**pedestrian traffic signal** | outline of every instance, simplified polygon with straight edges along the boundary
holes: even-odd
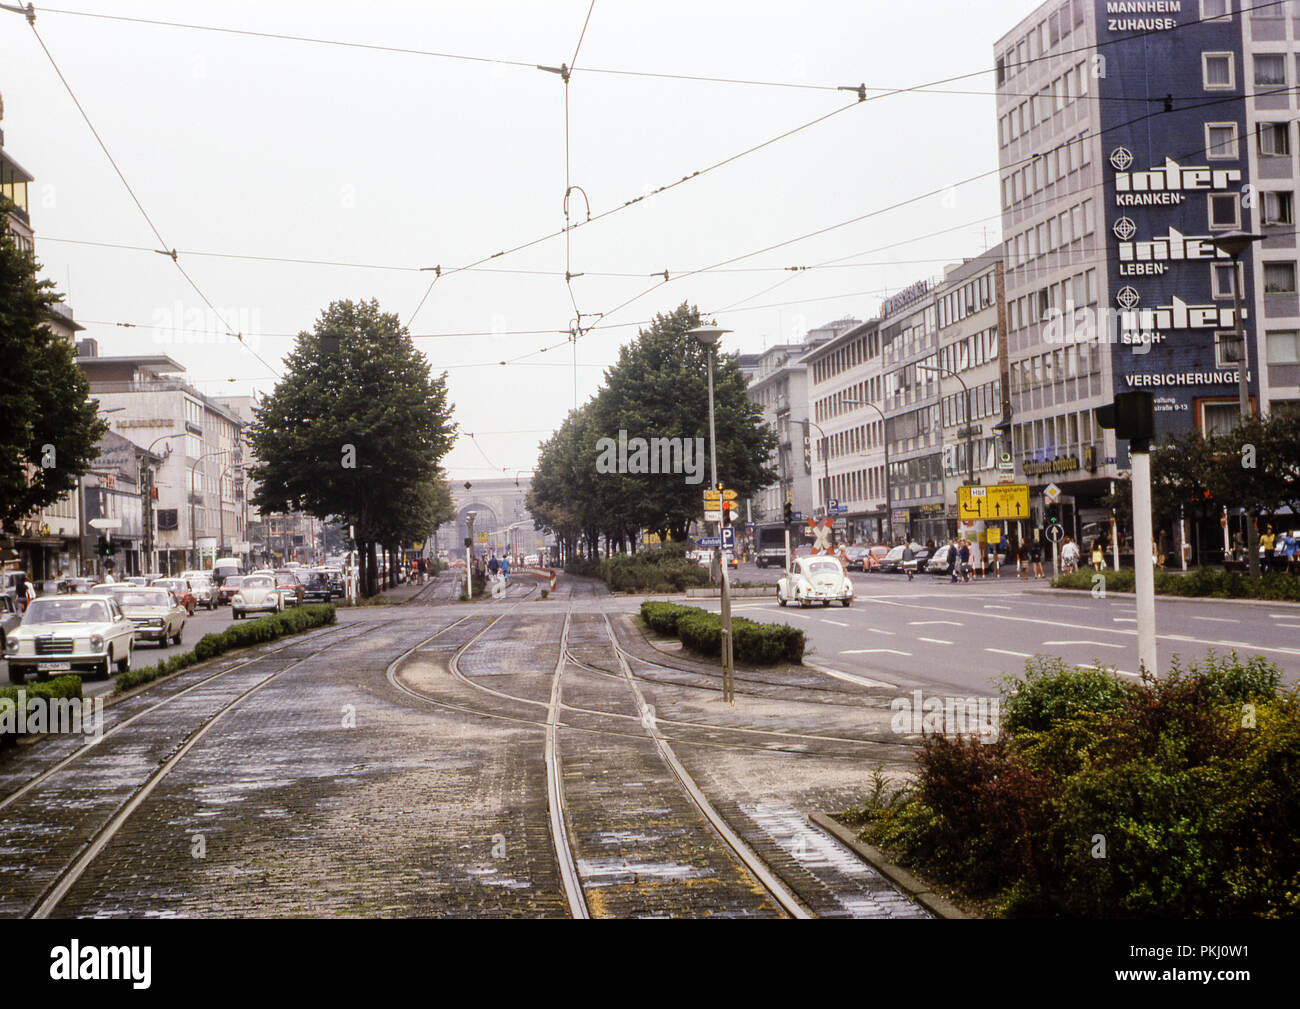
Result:
[[[783,516],[785,524],[791,524],[793,521],[793,510],[791,501],[787,501],[784,506]]]

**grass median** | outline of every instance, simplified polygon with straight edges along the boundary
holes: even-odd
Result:
[[[232,625],[222,632],[205,634],[195,645],[193,650],[176,655],[150,666],[135,668],[116,677],[115,693],[121,693],[233,650],[271,641],[279,638],[336,622],[336,610],[334,604],[321,604],[302,607]]]
[[[679,638],[687,650],[711,657],[721,657],[721,615],[696,607],[682,606],[671,603],[646,601],[641,604],[641,617],[647,625],[659,633]],[[733,657],[739,662],[756,665],[770,665],[784,663],[801,664],[806,644],[803,631],[781,624],[760,623],[737,617],[732,617]]]

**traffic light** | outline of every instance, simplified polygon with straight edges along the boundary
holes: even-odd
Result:
[[[784,506],[783,514],[784,522],[790,525],[793,521],[793,510],[791,502],[787,501]]]
[[[731,525],[733,520],[733,511],[735,503],[731,501],[724,500],[721,502],[722,524],[725,527]]]
[[[104,535],[103,552],[103,556],[108,557],[112,556],[114,550],[111,532]]]
[[[1046,507],[1046,523],[1049,528],[1060,523],[1060,504],[1048,504]]]
[[[1115,430],[1117,438],[1130,441],[1130,451],[1145,452],[1149,450],[1149,443],[1155,432],[1154,405],[1153,394],[1145,391],[1116,394],[1112,404],[1096,408],[1096,420],[1101,427]]]

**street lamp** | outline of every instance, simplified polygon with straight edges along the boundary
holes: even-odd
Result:
[[[892,497],[890,475],[889,441],[886,430],[887,424],[883,411],[873,403],[854,399],[842,401],[847,405],[871,408],[878,414],[882,423],[882,438],[884,449],[884,462],[886,505],[886,524],[888,531],[888,543],[893,546],[892,523]]]
[[[829,501],[830,480],[829,473],[829,440],[822,427],[809,418],[804,422],[817,429],[822,440],[821,447],[821,453],[823,457],[825,479],[823,491],[823,510],[826,515],[830,516]]]
[[[1211,240],[1215,247],[1232,258],[1232,283],[1234,302],[1234,322],[1240,357],[1238,364],[1239,403],[1243,426],[1251,420],[1253,413],[1250,400],[1247,374],[1248,364],[1248,353],[1242,318],[1242,308],[1240,286],[1240,257],[1255,242],[1262,240],[1265,236],[1236,229],[1216,236]],[[1247,514],[1247,549],[1249,574],[1253,577],[1260,574],[1258,551],[1258,531],[1252,518]]]
[[[472,586],[474,523],[478,513],[475,509],[465,512],[467,524],[466,551],[466,600],[473,602]]]
[[[195,526],[195,500],[194,479],[197,466],[205,459],[231,451],[231,449],[216,449],[202,455],[190,466],[191,476],[189,492],[190,502],[190,510],[191,546],[193,558],[193,565],[196,570],[200,567]]]
[[[154,540],[153,535],[154,519],[153,496],[153,469],[146,458],[145,462],[146,480],[144,525],[145,529],[145,553],[150,570],[146,574],[158,569],[154,553]],[[183,437],[187,432],[178,432],[160,436],[150,443],[145,451],[146,455],[151,454],[154,447],[160,442],[170,438]]]
[[[720,510],[716,525],[719,544],[715,549],[715,556],[721,568],[721,618],[723,699],[734,705],[733,676],[733,657],[728,567],[722,557],[721,545],[722,527]],[[717,345],[724,334],[732,331],[713,326],[699,326],[688,331],[688,335],[696,339],[707,352],[707,365],[710,444],[712,487],[719,492],[716,453],[716,430],[715,423],[713,363]]]

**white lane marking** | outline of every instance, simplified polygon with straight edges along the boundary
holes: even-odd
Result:
[[[1013,608],[1011,607],[1001,605],[985,604],[983,608],[993,610],[1010,610]]]
[[[1117,618],[1112,618],[1113,622],[1137,623],[1137,618],[1129,618],[1115,617]]]
[[[895,632],[890,631],[877,628],[868,628],[866,629],[874,633],[890,636],[894,636]]]
[[[852,674],[834,668],[818,665],[814,665],[805,660],[805,664],[828,676],[865,687],[871,687],[896,688],[896,684]]]
[[[863,654],[888,653],[902,656],[911,657],[912,653],[888,648],[880,648],[878,649],[861,649],[843,650],[839,654],[844,655]]]
[[[1025,653],[1017,651],[986,647],[984,650],[988,652],[1024,658],[1032,657],[1030,653]]]
[[[946,620],[926,620],[924,621],[909,621],[909,625],[913,626],[936,625],[935,624],[956,626],[960,627],[965,625],[961,622]]]
[[[1280,623],[1271,626],[1278,628],[1296,629],[1300,628],[1300,624],[1294,623]]]
[[[813,619],[812,617],[805,615],[797,613],[786,613],[785,616],[798,619],[809,620]]]
[[[1198,616],[1194,616],[1190,618],[1194,620],[1217,622],[1234,623],[1240,623],[1240,621],[1235,619]]]
[[[1055,640],[1042,642],[1046,646],[1054,646],[1077,645],[1092,646],[1114,648],[1124,648],[1123,644],[1106,643],[1088,640]]]
[[[1128,671],[1117,669],[1112,670],[1115,674],[1139,678],[1140,674]],[[1084,669],[1090,669],[1097,670],[1105,668],[1092,664],[1077,663],[1075,668]]]
[[[945,645],[951,645],[953,642],[945,640],[926,637],[918,637],[917,640]]]
[[[825,618],[821,618],[821,622],[841,627],[846,627],[851,626],[847,623],[828,619]]]

